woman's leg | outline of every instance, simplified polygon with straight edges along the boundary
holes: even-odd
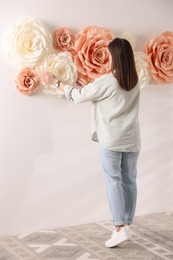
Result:
[[[126,224],[127,224],[125,216],[125,208],[123,194],[122,183],[121,174],[122,154],[124,153],[120,152],[112,151],[104,149],[105,148],[100,147],[100,156],[101,164],[103,168],[105,179],[107,195],[111,212],[112,214],[113,220],[113,224],[116,226],[120,226]]]
[[[139,152],[123,152],[122,157],[122,166],[121,164],[122,172],[122,186],[124,202],[125,212],[125,217],[126,223],[132,223],[134,218],[136,206],[137,196],[137,186],[136,181],[137,169],[136,169]]]

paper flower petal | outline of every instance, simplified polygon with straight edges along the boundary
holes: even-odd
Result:
[[[145,85],[147,85],[150,81],[150,76],[148,64],[146,60],[146,54],[143,52],[138,51],[134,52],[135,61],[137,73],[138,75],[139,81],[141,88],[145,87]]]
[[[121,38],[128,40],[131,45],[133,50],[135,50],[136,46],[136,38],[134,37],[135,36],[128,32],[123,32],[119,34],[118,37]]]

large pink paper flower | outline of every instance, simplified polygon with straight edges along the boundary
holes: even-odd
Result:
[[[67,28],[65,27],[61,27],[54,31],[52,36],[53,40],[53,47],[58,51],[67,51],[72,52],[74,43],[74,36],[72,32]]]
[[[84,86],[90,82],[92,82],[92,81],[87,75],[81,74],[79,71],[78,74],[78,78],[76,84],[77,82],[77,85],[81,87]]]
[[[111,57],[107,47],[109,43],[114,37],[109,29],[102,28],[95,26],[89,26],[84,29],[77,34],[75,38],[74,51],[75,49],[76,53],[74,56],[74,61],[77,66],[79,74],[79,75],[83,75],[82,78],[88,79],[89,82],[93,81],[94,79],[103,74],[110,72],[111,64]],[[80,82],[80,77],[79,80]]]
[[[147,60],[149,65],[150,71],[153,77],[157,82],[162,84],[167,83],[173,82],[173,33],[171,32],[164,32],[156,38],[146,43],[146,48]]]
[[[37,91],[39,86],[40,82],[39,78],[36,73],[35,70],[29,69],[31,68],[25,68],[21,70],[17,76],[15,82],[16,80],[16,87],[19,92],[26,95],[30,95],[34,92]]]

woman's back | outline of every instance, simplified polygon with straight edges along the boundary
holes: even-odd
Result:
[[[92,114],[93,130],[93,134],[92,139],[101,143],[105,148],[113,150],[128,151],[134,151],[139,150],[140,146],[140,137],[138,119],[140,89],[138,83],[132,90],[128,91],[123,89],[119,86],[118,82],[112,74],[108,74],[101,77],[101,81],[99,82],[103,89],[105,88],[105,90],[109,89],[109,96],[100,100],[93,102]]]

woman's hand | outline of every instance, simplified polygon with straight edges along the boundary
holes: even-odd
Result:
[[[58,81],[58,79],[51,73],[45,70],[37,70],[37,74],[42,82],[46,84],[56,84]],[[59,87],[61,90],[64,90],[64,86],[65,86],[61,81]]]
[[[65,85],[61,82],[60,85],[59,89],[60,88],[62,90],[64,90]]]
[[[37,70],[37,74],[42,82],[46,84],[55,84],[58,80],[53,74],[45,70]]]

